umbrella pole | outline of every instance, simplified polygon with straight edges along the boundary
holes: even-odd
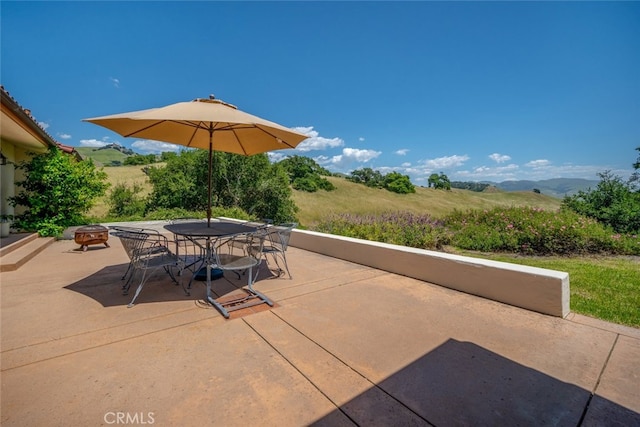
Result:
[[[212,200],[212,169],[213,149],[213,145],[212,140],[213,130],[210,126],[209,132],[210,136],[209,143],[209,149],[208,172],[208,194],[207,217],[207,227],[210,227],[212,212],[211,204]]]

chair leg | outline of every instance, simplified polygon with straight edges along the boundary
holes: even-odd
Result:
[[[274,303],[267,297],[263,294],[257,291],[253,288],[253,284],[257,279],[258,273],[259,275],[259,269],[256,270],[256,276],[254,279],[253,276],[253,268],[249,268],[248,288],[249,292],[259,297],[259,298],[270,306],[273,307]],[[259,267],[260,264],[256,265]]]
[[[283,251],[282,256],[282,258],[284,262],[286,271],[289,276],[290,279],[292,279],[292,276],[290,272],[286,258],[286,255]]]
[[[143,288],[147,278],[146,270],[144,270],[143,273],[142,279],[138,287],[137,288],[133,298],[128,305],[128,309],[129,308],[133,307],[135,301]]]
[[[270,252],[271,255],[278,268],[278,271],[279,275],[285,272],[286,271],[290,278],[291,280],[292,278],[291,273],[290,273],[286,258],[286,255],[282,252],[277,252],[273,251],[275,252]],[[281,269],[280,264],[279,265],[278,258],[281,257],[284,263],[285,267],[285,269]]]

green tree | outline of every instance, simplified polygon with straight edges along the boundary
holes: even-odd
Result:
[[[440,178],[438,174],[434,173],[433,173],[429,176],[428,181],[428,186],[430,189],[433,185],[434,188],[436,188],[436,184],[439,182]]]
[[[259,218],[270,218],[277,222],[294,221],[297,209],[292,200],[292,192],[286,171],[278,165],[270,163],[266,154],[246,156],[220,152],[214,152],[212,170],[212,205],[225,208],[237,207]],[[204,150],[186,150],[172,158],[168,158],[164,167],[149,167],[148,175],[153,188],[149,198],[149,210],[181,208],[193,211],[203,211],[207,209],[208,193],[208,152]]]
[[[328,191],[332,191],[336,188],[332,183],[321,176],[329,176],[331,173],[317,164],[313,159],[307,157],[295,155],[282,160],[278,162],[288,174],[290,182],[293,188],[301,191],[314,192],[320,189]]]
[[[156,155],[152,154],[144,155],[139,154],[135,154],[124,159],[124,165],[144,165],[156,163],[157,159]]]
[[[142,186],[136,182],[130,187],[124,183],[119,183],[114,186],[108,197],[108,203],[110,207],[109,214],[118,217],[125,217],[144,216],[146,205],[144,198],[140,194],[142,191]]]
[[[635,148],[639,153],[637,159],[632,166],[635,170],[635,171],[631,176],[629,180],[629,184],[637,191],[640,191],[640,147]]]
[[[9,202],[14,206],[25,206],[25,213],[16,216],[15,224],[17,228],[32,231],[37,231],[44,236],[52,236],[59,235],[66,227],[81,224],[85,221],[83,217],[91,208],[98,197],[104,195],[109,185],[106,181],[107,175],[103,170],[97,170],[91,159],[79,162],[55,147],[51,147],[45,154],[33,154],[30,160],[18,164],[16,168],[24,170],[25,179],[15,184],[23,189],[14,197],[9,198]]]
[[[409,175],[403,175],[397,172],[392,172],[384,176],[384,188],[388,190],[393,192],[402,194],[415,193],[415,186],[411,183]]]
[[[568,208],[579,214],[593,218],[600,222],[613,228],[616,232],[625,233],[633,233],[640,232],[640,192],[633,189],[632,182],[625,182],[618,176],[613,175],[609,170],[598,175],[601,179],[596,188],[585,191],[579,191],[576,195],[564,197],[562,206]]]
[[[357,183],[361,183],[369,187],[378,188],[382,188],[384,184],[384,178],[380,172],[367,167],[368,168],[364,168],[352,171],[348,178],[349,180]]]
[[[160,160],[163,162],[165,162],[169,160],[171,158],[173,158],[177,156],[177,152],[173,152],[169,151],[171,152],[162,152],[160,156]]]
[[[438,189],[451,190],[451,183],[448,177],[442,171],[439,175],[435,173],[431,174],[428,180],[428,185],[430,188],[433,184],[433,189]]]

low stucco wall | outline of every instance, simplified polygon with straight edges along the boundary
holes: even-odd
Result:
[[[291,246],[410,277],[453,289],[545,314],[562,317],[569,315],[569,273],[539,268],[449,254],[314,232],[303,230],[293,230],[290,243]]]

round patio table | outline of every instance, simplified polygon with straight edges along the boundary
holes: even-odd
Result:
[[[217,221],[211,221],[210,226],[204,221],[183,222],[164,226],[165,229],[177,235],[185,237],[200,247],[205,251],[206,279],[206,297],[208,301],[222,313],[225,318],[229,317],[229,311],[213,298],[211,290],[211,271],[215,264],[212,241],[217,239],[235,235],[255,232],[258,228],[240,223],[221,220]],[[206,238],[206,247],[201,246],[199,239]]]

